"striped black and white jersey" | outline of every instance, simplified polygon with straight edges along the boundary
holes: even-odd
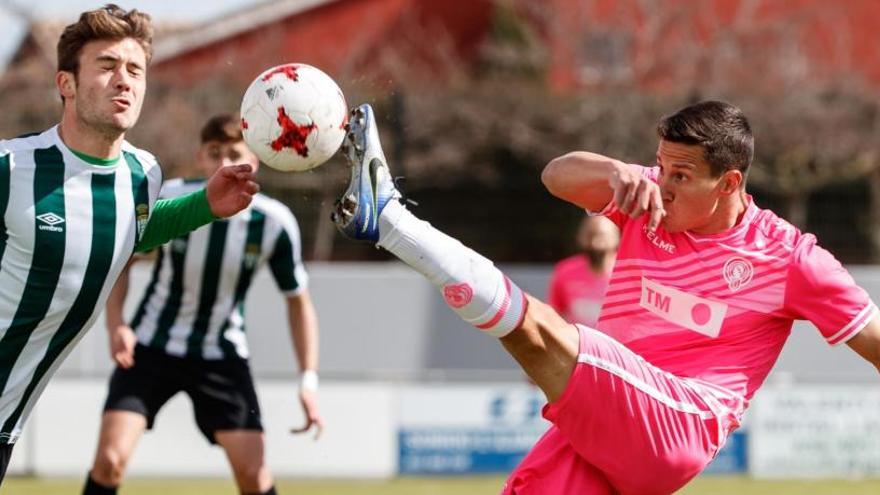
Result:
[[[93,165],[77,157],[60,139],[56,126],[42,133],[26,137],[0,141],[0,391],[0,443],[13,443],[19,435],[23,424],[50,377],[101,311],[119,274],[133,253],[137,237],[141,234],[158,195],[161,184],[161,172],[153,156],[124,143],[119,161],[109,165]]]
[[[150,282],[131,322],[140,343],[175,356],[209,360],[230,359],[246,359],[249,355],[244,330],[244,300],[255,271],[266,263],[284,295],[296,295],[307,287],[307,276],[301,260],[301,243],[298,225],[291,211],[284,204],[258,193],[249,207],[230,218],[213,222],[160,247],[153,268]],[[204,187],[204,182],[175,179],[165,183],[159,196],[170,199]]]

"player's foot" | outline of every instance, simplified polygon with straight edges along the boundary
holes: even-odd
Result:
[[[378,219],[381,212],[389,201],[400,200],[402,196],[395,185],[384,157],[372,108],[368,103],[355,108],[351,112],[346,135],[341,150],[351,166],[351,178],[347,190],[337,201],[331,218],[339,230],[350,239],[377,242],[379,238]]]

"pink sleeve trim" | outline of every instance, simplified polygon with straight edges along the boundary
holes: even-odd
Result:
[[[878,312],[878,307],[871,301],[867,306],[860,311],[849,323],[837,332],[826,339],[829,344],[833,346],[846,342],[860,332],[871,320]]]

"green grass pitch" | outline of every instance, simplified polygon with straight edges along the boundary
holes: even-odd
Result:
[[[279,480],[277,486],[279,494],[304,495],[497,495],[504,481],[504,477],[442,478],[410,478],[406,477],[387,481],[313,481]],[[817,480],[781,481],[753,480],[742,477],[707,476],[696,480],[678,494],[683,495],[863,495],[875,495],[880,493],[880,480]],[[119,490],[120,495],[239,495],[233,483],[226,480],[142,479],[132,479]],[[21,478],[9,477],[0,489],[0,495],[72,495],[80,493],[82,480],[66,480]]]

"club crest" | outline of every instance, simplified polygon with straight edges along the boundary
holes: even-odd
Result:
[[[734,257],[727,260],[723,267],[723,276],[731,292],[737,292],[751,281],[753,274],[753,265],[746,259],[739,257]]]

